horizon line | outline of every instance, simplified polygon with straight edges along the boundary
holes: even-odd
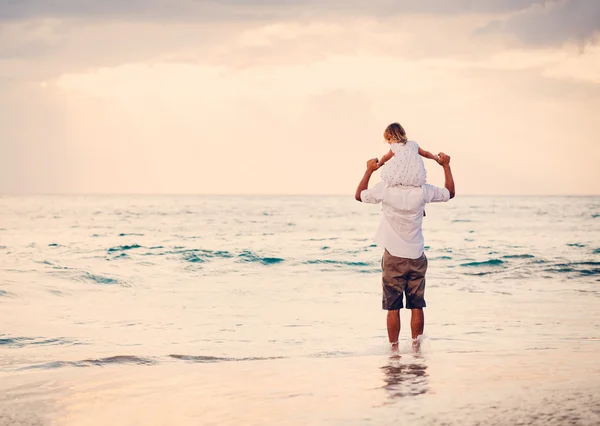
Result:
[[[58,196],[86,196],[95,197],[108,196],[121,197],[132,196],[136,197],[145,196],[170,197],[181,196],[181,197],[208,196],[236,196],[240,197],[257,196],[263,197],[274,196],[278,197],[287,196],[344,196],[353,197],[354,193],[287,193],[247,193],[243,194],[239,193],[111,193],[107,192],[89,193],[0,193],[0,197],[5,197]],[[472,193],[468,194],[457,194],[457,196],[464,197],[600,197],[600,193],[594,194],[561,193],[555,194],[513,194],[507,193],[487,194]]]

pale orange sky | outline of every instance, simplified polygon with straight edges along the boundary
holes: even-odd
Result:
[[[374,1],[367,6],[356,1],[294,2],[225,0],[219,2],[174,0],[118,1],[33,0],[26,2],[0,2],[0,194],[43,193],[139,193],[332,194],[353,193],[368,158],[380,156],[387,150],[381,133],[387,124],[398,120],[424,149],[449,153],[460,194],[600,194],[599,144],[600,124],[600,2],[593,0],[472,0]],[[426,159],[430,183],[443,184],[440,167]]]

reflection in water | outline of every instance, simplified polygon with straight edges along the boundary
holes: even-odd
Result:
[[[388,393],[389,400],[393,400],[409,396],[415,396],[427,393],[429,389],[427,377],[427,367],[421,358],[412,358],[409,363],[405,362],[400,358],[394,358],[389,360],[388,364],[380,368],[384,373],[383,379],[385,383],[383,387]]]

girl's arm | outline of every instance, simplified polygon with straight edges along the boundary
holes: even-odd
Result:
[[[379,169],[382,166],[394,156],[393,152],[390,149],[389,152],[383,155],[381,159],[379,160],[377,165]]]
[[[439,162],[439,160],[438,156],[431,153],[427,151],[422,149],[419,147],[418,151],[419,155],[420,155],[423,157],[434,160],[437,162]]]

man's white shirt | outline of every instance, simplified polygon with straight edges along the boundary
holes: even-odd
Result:
[[[435,202],[447,202],[450,198],[450,193],[448,189],[426,184],[420,187],[389,186],[384,182],[380,182],[372,188],[361,192],[361,201],[367,203],[382,203],[382,216],[380,224],[374,237],[374,241],[378,246],[383,247],[393,256],[414,259],[420,258],[424,251],[424,240],[422,230],[422,223],[425,204]]]

